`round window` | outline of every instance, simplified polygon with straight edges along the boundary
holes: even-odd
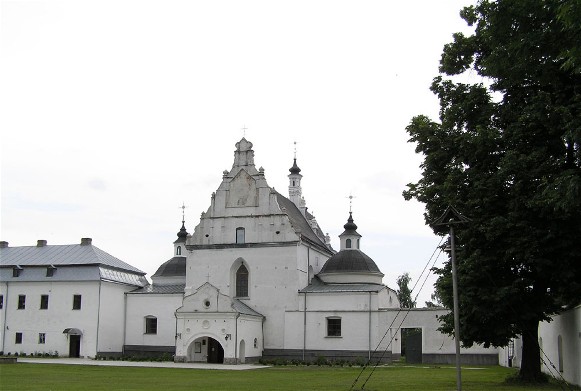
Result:
[[[211,304],[209,300],[205,300],[204,302],[204,306],[207,308],[210,307],[210,303]]]

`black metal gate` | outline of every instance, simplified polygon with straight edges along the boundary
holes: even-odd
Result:
[[[409,330],[405,335],[405,354],[406,362],[415,364],[422,363],[422,334],[421,330]]]

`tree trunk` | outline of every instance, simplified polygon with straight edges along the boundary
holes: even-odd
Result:
[[[541,373],[540,348],[538,342],[538,333],[539,321],[535,320],[527,323],[523,329],[522,342],[523,340],[522,357],[521,366],[519,376],[524,382],[541,382],[546,381],[546,377]]]

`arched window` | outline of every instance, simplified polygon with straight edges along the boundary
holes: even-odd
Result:
[[[360,239],[357,239],[357,249],[361,248],[360,247]]]
[[[241,227],[240,227],[236,229],[236,243],[239,244],[244,244],[245,242],[245,229]]]
[[[346,248],[350,248],[352,247],[352,243],[351,239],[346,239]]]
[[[248,297],[248,278],[249,274],[247,268],[242,264],[238,269],[236,273],[236,297]]]
[[[181,246],[177,246],[176,251],[176,255],[181,255]]]

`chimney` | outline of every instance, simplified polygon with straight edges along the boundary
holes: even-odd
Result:
[[[91,245],[92,243],[92,238],[81,238],[81,245],[84,246]]]
[[[37,247],[43,247],[47,246],[47,240],[37,240]]]
[[[0,241],[0,248],[7,248],[9,244],[8,242],[4,241]]]

